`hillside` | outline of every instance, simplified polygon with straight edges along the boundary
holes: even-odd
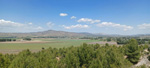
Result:
[[[71,32],[59,31],[57,31],[53,30],[49,30],[47,31],[37,32],[23,33],[0,33],[0,37],[81,37],[86,35],[83,34]]]
[[[6,37],[135,37],[146,38],[150,38],[150,34],[144,34],[130,35],[123,35],[109,34],[97,33],[93,34],[95,33],[82,32],[78,33],[76,32],[72,32],[60,31],[52,30],[48,30],[46,31],[36,32],[22,33],[0,33],[0,36],[1,38]]]

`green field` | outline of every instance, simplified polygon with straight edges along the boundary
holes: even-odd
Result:
[[[15,52],[20,51],[26,49],[30,49],[32,51],[33,50],[34,51],[38,51],[42,49],[42,48],[46,48],[45,49],[50,47],[55,48],[60,48],[72,46],[79,46],[84,43],[93,42],[99,41],[97,40],[89,40],[83,39],[85,40],[81,39],[34,39],[31,41],[37,41],[35,40],[42,41],[47,41],[47,43],[0,43],[0,52],[5,53],[13,52],[14,51]]]

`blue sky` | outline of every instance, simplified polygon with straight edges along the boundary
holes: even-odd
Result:
[[[84,32],[94,33],[115,34],[129,35],[136,34],[150,34],[150,0],[0,0],[0,32],[33,32],[49,30],[56,30],[74,32]]]

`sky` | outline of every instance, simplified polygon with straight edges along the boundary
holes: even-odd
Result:
[[[0,32],[24,32],[34,32],[50,30],[64,31],[73,32],[83,32],[93,33],[114,34],[126,35],[145,34],[150,34],[150,0],[0,0]]]

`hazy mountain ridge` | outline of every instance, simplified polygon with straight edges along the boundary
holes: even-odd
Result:
[[[39,36],[44,37],[50,36],[61,37],[81,37],[86,35],[83,34],[71,32],[59,31],[52,30],[48,30],[48,31],[35,32],[25,33],[0,33],[0,37],[41,37]]]
[[[125,36],[140,37],[150,37],[150,34],[145,34],[131,35],[125,35],[111,34],[98,33],[94,33],[82,32],[78,33],[74,32],[58,31],[52,30],[49,30],[45,31],[36,32],[22,33],[0,33],[0,37],[95,37],[102,36],[106,37],[104,36],[111,37],[121,37]]]

